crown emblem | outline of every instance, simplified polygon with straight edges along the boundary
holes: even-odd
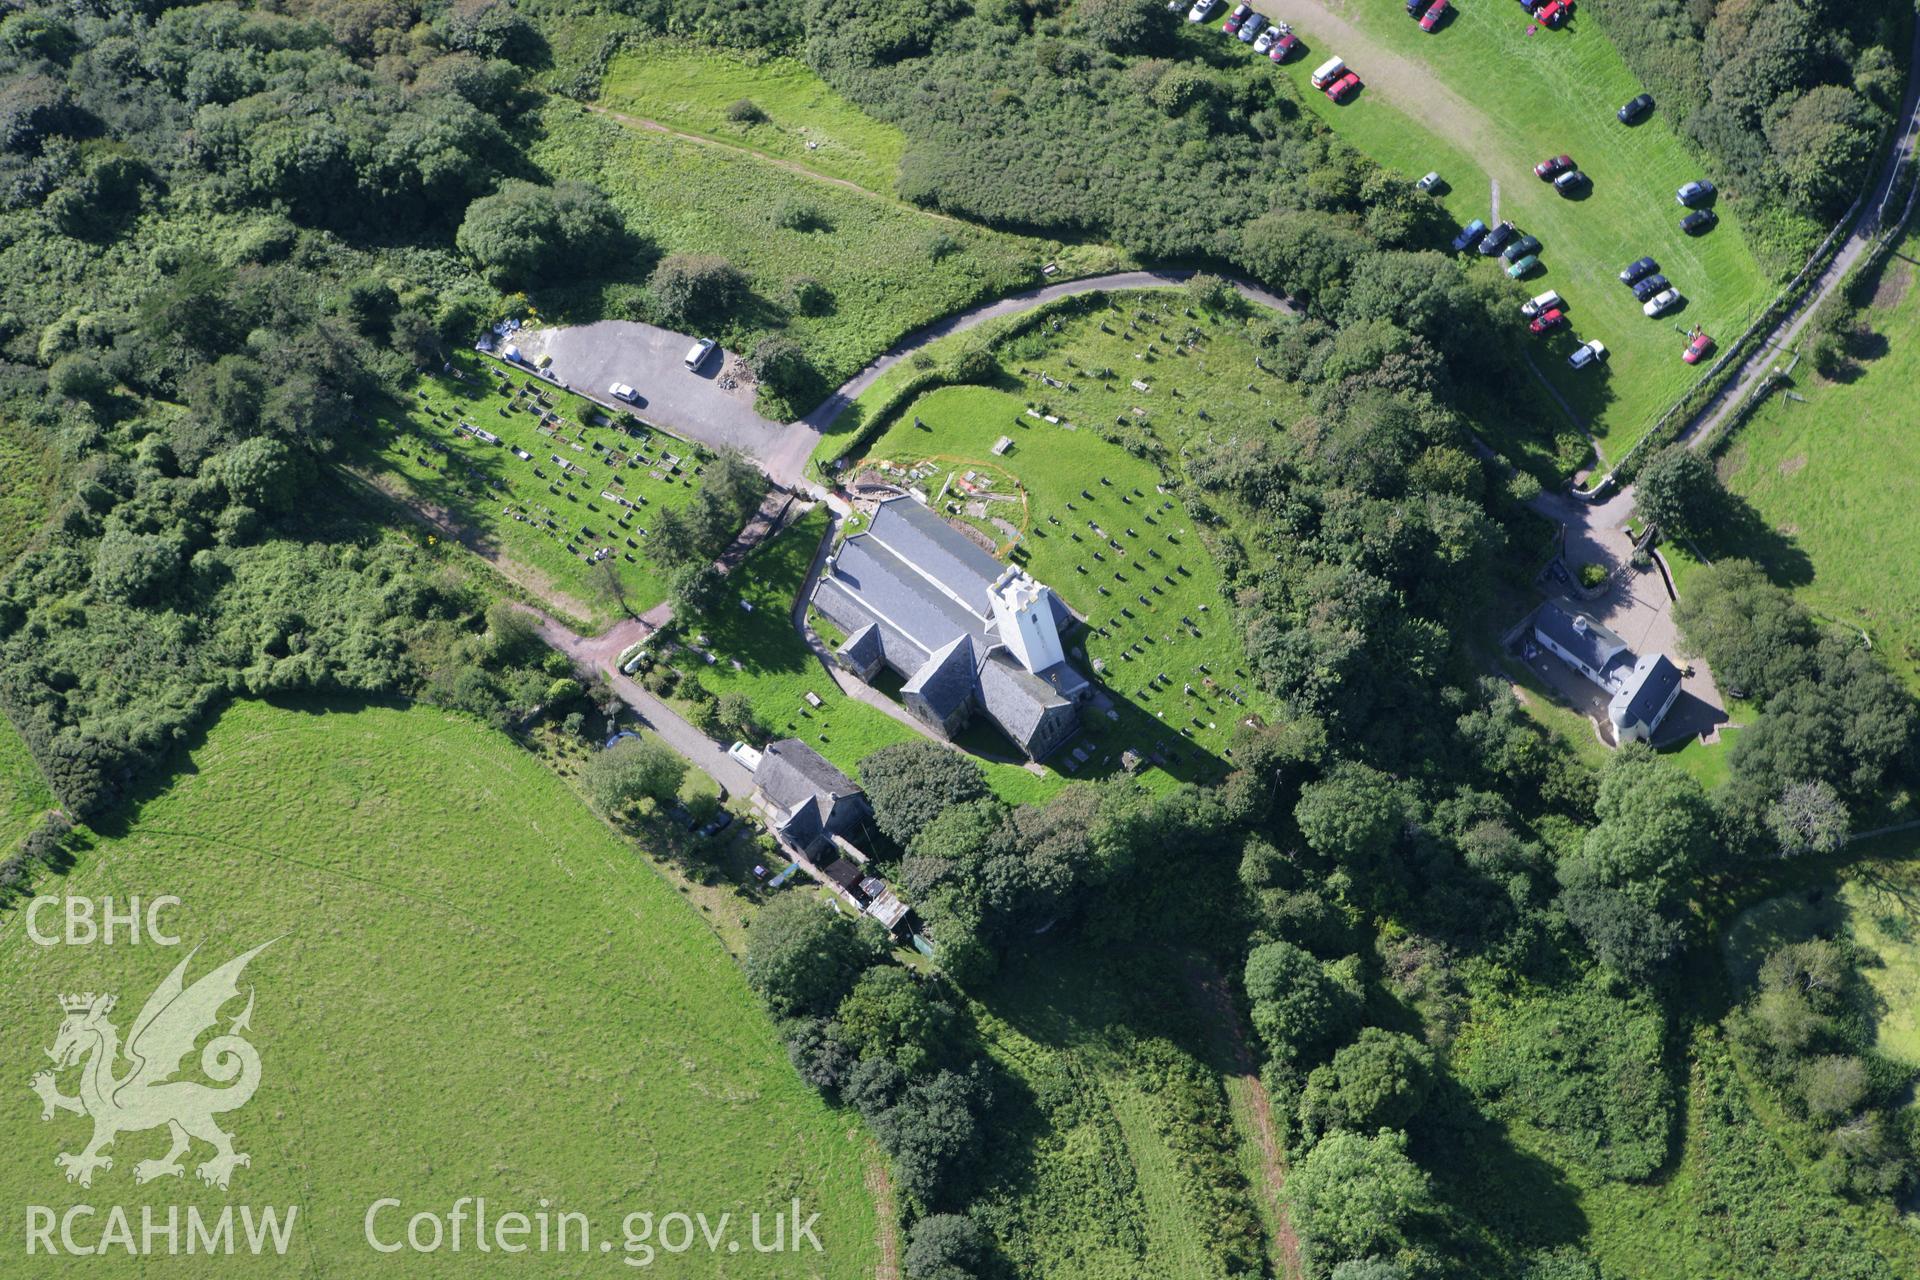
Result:
[[[96,993],[87,992],[80,994],[63,994],[59,999],[62,1009],[69,1014],[85,1013],[91,1009],[96,999]],[[107,996],[102,1012],[110,1011],[114,1003],[113,997]]]

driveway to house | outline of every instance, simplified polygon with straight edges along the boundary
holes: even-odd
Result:
[[[606,676],[612,689],[627,703],[642,723],[654,731],[666,744],[724,788],[729,797],[747,798],[753,791],[753,774],[726,754],[726,750],[637,683],[619,672],[615,664],[619,654],[629,645],[651,633],[651,627],[630,618],[597,637],[583,637],[542,612],[523,605],[517,606],[534,617],[541,640],[570,657],[583,677]]]

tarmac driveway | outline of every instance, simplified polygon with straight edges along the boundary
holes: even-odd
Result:
[[[616,408],[629,408],[646,422],[713,449],[735,448],[760,462],[777,481],[793,484],[818,435],[804,427],[780,425],[759,415],[753,408],[754,388],[737,353],[718,351],[695,373],[683,365],[694,338],[640,322],[606,320],[582,326],[518,331],[512,340],[530,362],[550,356],[553,376],[571,390]],[[634,386],[638,398],[628,406],[614,400],[608,390],[616,382]]]

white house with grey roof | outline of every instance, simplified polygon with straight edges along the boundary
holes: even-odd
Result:
[[[902,678],[902,698],[909,710],[937,734],[951,739],[980,713],[1033,760],[1044,758],[1079,727],[1079,705],[1091,695],[1092,684],[1066,661],[1060,632],[1073,624],[1073,616],[1056,594],[1017,566],[1003,565],[919,501],[903,495],[880,502],[866,530],[848,538],[828,562],[812,596],[812,606],[847,635],[835,657],[859,678],[870,683],[883,666]]]
[[[1567,610],[1550,601],[1540,607],[1532,620],[1534,641],[1609,694],[1608,716],[1619,741],[1650,741],[1682,690],[1682,672],[1663,654],[1636,656],[1625,642],[1595,620]]]
[[[861,788],[803,741],[789,738],[772,742],[762,751],[753,771],[755,785],[776,834],[811,859],[836,837],[843,835],[870,816],[871,809]]]

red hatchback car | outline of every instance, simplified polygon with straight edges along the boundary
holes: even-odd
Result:
[[[1246,20],[1252,16],[1253,10],[1251,4],[1237,4],[1222,25],[1222,32],[1231,35],[1235,35]]]
[[[1361,81],[1357,74],[1349,71],[1329,85],[1325,92],[1328,98],[1337,104],[1345,101],[1356,90],[1361,86]]]
[[[1550,331],[1565,323],[1566,319],[1562,310],[1556,308],[1547,311],[1530,322],[1530,331],[1535,334],[1542,334]]]
[[[1420,20],[1419,25],[1422,30],[1429,33],[1433,32],[1446,17],[1450,9],[1449,0],[1435,0],[1432,5]]]
[[[1560,174],[1575,167],[1570,155],[1563,154],[1541,162],[1533,168],[1537,177],[1544,181],[1551,181]]]
[[[1683,361],[1690,365],[1696,364],[1712,353],[1715,348],[1715,342],[1708,333],[1696,333],[1683,353]]]
[[[1284,62],[1299,45],[1299,38],[1287,27],[1274,40],[1269,50],[1268,57],[1275,63]]]

